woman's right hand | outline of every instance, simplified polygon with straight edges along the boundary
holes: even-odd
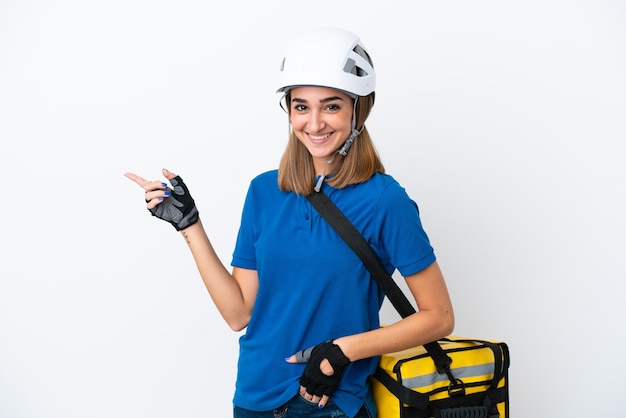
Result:
[[[181,177],[163,168],[162,172],[166,179],[170,181],[171,188],[165,182],[159,181],[149,181],[133,173],[125,173],[125,176],[143,188],[145,192],[145,200],[147,204],[147,208],[153,216],[171,223],[177,231],[183,230],[197,222],[199,218],[199,214],[194,201],[189,192]]]

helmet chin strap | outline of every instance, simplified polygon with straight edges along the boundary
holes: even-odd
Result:
[[[333,152],[332,159],[328,160],[324,168],[322,173],[319,178],[314,188],[315,192],[319,192],[321,189],[324,179],[325,181],[326,173],[327,169],[332,162],[333,162],[336,155],[337,155],[338,151],[334,153]]]
[[[356,129],[356,110],[357,106],[358,96],[355,96],[354,99],[353,109],[353,113],[351,127],[351,132],[349,136],[342,146],[337,152],[338,153],[345,157],[348,151],[355,139],[362,131],[363,127],[359,130]]]
[[[340,149],[335,152],[340,154],[344,157],[346,156],[348,151],[355,139],[362,131],[362,128],[361,130],[357,130],[354,128],[352,128],[351,134]]]
[[[315,192],[319,192],[321,189],[323,181],[325,180],[327,168],[332,164],[337,154],[339,154],[344,157],[346,156],[348,151],[352,145],[357,136],[363,131],[363,127],[357,131],[356,126],[356,106],[358,98],[359,97],[355,97],[354,102],[353,112],[351,133],[344,143],[343,146],[334,153],[333,154],[331,159],[327,161],[323,171],[314,188]]]

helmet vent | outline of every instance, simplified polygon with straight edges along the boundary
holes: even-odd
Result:
[[[347,58],[344,68],[344,71],[352,74],[358,77],[365,77],[369,75],[366,70],[356,65],[356,63],[353,59]],[[353,51],[364,59],[373,67],[372,61],[368,53],[361,46],[357,45],[353,49]]]
[[[353,51],[368,61],[368,62],[373,68],[373,62],[371,58],[367,52],[364,48],[357,44],[354,48]]]
[[[349,58],[348,58],[345,65],[343,70],[348,73],[352,74],[358,77],[364,77],[368,75],[367,71],[366,71],[362,68],[356,65],[355,61],[353,59]]]

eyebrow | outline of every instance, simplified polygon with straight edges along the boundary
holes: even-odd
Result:
[[[325,98],[321,100],[320,99],[320,103],[326,103],[332,101],[338,100],[343,101],[343,100],[344,99],[339,96],[330,96],[332,97]],[[307,103],[307,100],[299,98],[296,97],[291,99],[292,102],[301,103]]]

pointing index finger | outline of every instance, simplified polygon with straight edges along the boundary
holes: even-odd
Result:
[[[149,181],[133,173],[128,172],[123,175],[128,178],[143,188]]]

